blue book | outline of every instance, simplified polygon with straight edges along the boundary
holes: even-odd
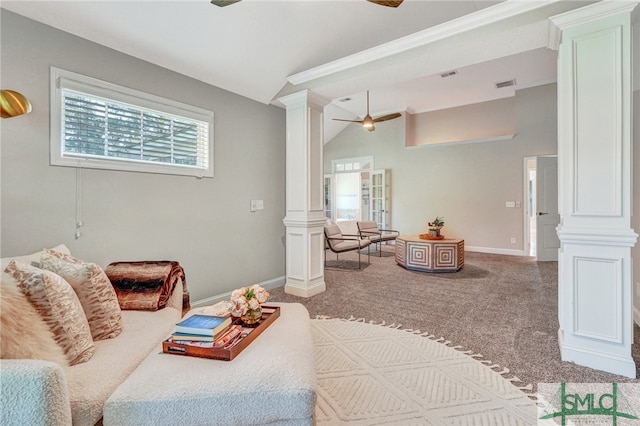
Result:
[[[191,334],[207,336],[214,336],[231,325],[231,318],[198,314],[195,314],[176,324],[175,331],[177,333]]]

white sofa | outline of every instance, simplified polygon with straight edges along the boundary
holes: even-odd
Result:
[[[183,287],[179,284],[171,297],[168,306],[158,311],[122,311],[123,330],[119,336],[111,339],[95,341],[95,352],[89,361],[71,366],[62,366],[50,361],[19,359],[0,359],[0,423],[4,426],[15,425],[94,425],[102,420],[104,403],[118,387],[154,349],[158,348],[159,343],[171,333],[175,324],[181,319]],[[22,257],[17,258],[28,263],[39,260],[40,253]],[[2,272],[12,258],[6,258],[1,261]],[[3,283],[13,279],[3,272],[2,279]]]

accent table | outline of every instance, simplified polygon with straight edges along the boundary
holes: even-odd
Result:
[[[422,239],[416,235],[410,236],[398,236],[396,239],[396,263],[406,269],[427,272],[455,272],[461,269],[464,264],[464,240],[460,239]]]

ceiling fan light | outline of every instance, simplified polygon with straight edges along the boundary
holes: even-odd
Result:
[[[375,126],[373,125],[369,126],[371,127],[366,127],[366,128],[369,132],[373,132],[375,130]]]
[[[374,127],[374,122],[372,118],[371,118],[368,114],[362,122],[363,127],[369,130],[372,130]]]

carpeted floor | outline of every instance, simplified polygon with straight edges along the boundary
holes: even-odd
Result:
[[[357,270],[357,254],[347,253],[340,255],[340,262],[336,263],[334,253],[328,254],[325,272],[326,291],[309,298],[302,298],[285,294],[283,288],[273,289],[270,300],[285,302],[299,302],[306,306],[312,318],[323,316],[338,318],[360,318],[378,323],[395,324],[444,338],[483,356],[485,360],[506,368],[524,384],[535,384],[545,382],[640,382],[634,380],[561,361],[557,337],[558,326],[557,309],[557,262],[537,262],[532,258],[465,252],[465,267],[460,272],[434,274],[409,271],[396,265],[393,245],[383,247],[383,257],[371,256],[371,264],[364,264],[361,270]],[[640,372],[640,328],[635,324],[633,355]]]

